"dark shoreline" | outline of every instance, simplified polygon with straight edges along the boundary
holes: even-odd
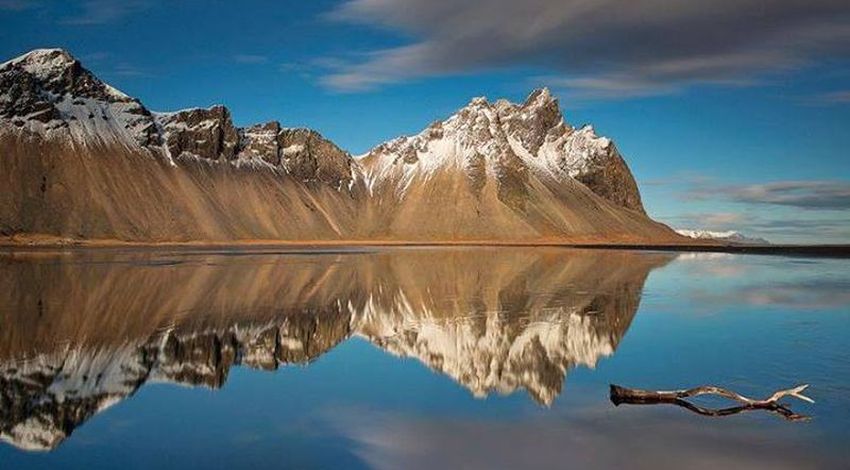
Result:
[[[594,245],[592,246],[583,246],[583,248],[594,249],[626,249],[648,251],[686,252],[709,253],[719,253],[788,256],[838,258],[850,258],[850,245],[721,245],[717,246],[695,245],[635,245],[626,247],[614,245]]]
[[[592,244],[497,242],[492,243],[480,242],[471,243],[463,242],[410,242],[382,243],[293,243],[177,244],[119,244],[111,245],[75,244],[0,244],[0,252],[10,253],[17,252],[55,252],[110,251],[208,253],[249,253],[266,252],[270,254],[337,254],[366,252],[387,249],[412,248],[496,248],[500,247],[555,248],[598,250],[628,250],[691,253],[719,253],[834,258],[850,258],[850,244],[846,245],[718,245],[698,244],[694,245],[664,244]]]

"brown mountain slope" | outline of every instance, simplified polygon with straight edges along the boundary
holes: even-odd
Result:
[[[261,239],[288,240],[344,239],[355,230],[357,209],[362,203],[362,191],[338,191],[320,182],[303,182],[267,167],[261,170],[200,161],[185,161],[175,167],[147,152],[115,146],[87,146],[81,149],[61,141],[23,138],[15,135],[4,135],[0,139],[4,154],[0,162],[0,184],[5,188],[0,197],[0,233],[8,236],[35,234],[82,240],[119,240],[148,242],[221,241]]]
[[[97,79],[64,50],[37,50],[0,65],[0,185],[0,240],[14,243],[36,241],[166,243],[300,242],[417,242],[678,243],[686,240],[645,215],[634,179],[613,144],[588,127],[576,129],[564,123],[556,100],[545,90],[535,91],[523,105],[475,99],[458,113],[412,137],[400,138],[377,147],[358,160],[312,130],[284,128],[277,121],[245,128],[235,127],[225,106],[154,114],[137,101]]]

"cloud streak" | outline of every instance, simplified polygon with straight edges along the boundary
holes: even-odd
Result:
[[[64,19],[62,23],[73,25],[98,25],[112,23],[149,8],[152,4],[147,0],[126,0],[122,1],[108,0],[89,0],[81,2],[80,7],[80,13]]]
[[[233,60],[238,63],[245,64],[264,64],[269,62],[269,58],[267,56],[254,54],[237,54],[233,56]]]
[[[33,0],[0,0],[0,11],[22,11],[34,8],[40,5],[40,2]]]
[[[797,67],[809,61],[827,57],[847,56],[850,33],[850,8],[845,0],[718,0],[711,2],[671,2],[664,0],[523,0],[473,0],[462,2],[447,0],[349,0],[328,15],[332,20],[369,25],[401,33],[413,39],[396,47],[370,51],[331,71],[322,80],[325,85],[338,90],[355,91],[428,76],[447,75],[518,66],[531,66],[550,71],[549,84],[593,97],[639,96],[674,92],[686,86],[697,84],[746,85],[761,73]]]
[[[707,212],[705,213],[689,213],[666,217],[665,219],[672,221],[677,228],[681,228],[696,227],[700,229],[723,230],[738,229],[742,224],[748,220],[744,214],[733,212]]]
[[[738,186],[706,187],[691,189],[684,197],[691,200],[722,199],[740,203],[784,206],[807,209],[832,210],[850,210],[850,182],[822,180],[810,181],[782,181],[769,183]]]
[[[850,104],[850,89],[847,90],[839,90],[825,93],[814,96],[814,97],[808,101],[812,104],[825,106],[832,105],[843,105]]]

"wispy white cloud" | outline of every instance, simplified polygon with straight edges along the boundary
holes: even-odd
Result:
[[[125,63],[121,63],[116,65],[113,69],[113,73],[120,76],[142,76],[149,75],[145,71],[133,65]]]

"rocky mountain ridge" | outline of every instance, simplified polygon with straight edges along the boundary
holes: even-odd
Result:
[[[63,49],[39,49],[0,65],[0,144],[13,155],[2,163],[12,192],[0,199],[0,236],[12,240],[38,236],[74,240],[102,240],[159,242],[267,240],[391,240],[420,241],[555,240],[631,242],[681,242],[680,236],[646,216],[634,178],[613,143],[588,126],[576,129],[564,122],[556,99],[546,89],[536,90],[521,104],[477,98],[446,120],[433,124],[416,136],[393,139],[356,159],[314,130],[284,127],[276,121],[241,128],[234,125],[229,110],[223,106],[159,113],[98,79]],[[232,194],[240,179],[251,179],[242,195]],[[135,172],[146,176],[125,185],[119,182]],[[450,201],[455,211],[446,215],[444,201]],[[157,206],[127,208],[139,203]]]
[[[102,82],[82,66],[80,62],[62,49],[45,49],[34,51],[0,65],[0,84],[5,92],[0,95],[0,118],[13,127],[49,137],[61,138],[68,134],[79,143],[98,141],[105,143],[119,142],[131,148],[136,146],[156,152],[172,163],[176,160],[191,158],[216,161],[246,162],[269,165],[305,179],[316,178],[331,184],[349,183],[353,178],[351,156],[312,130],[283,128],[275,121],[242,129],[233,124],[230,111],[220,104],[206,109],[196,108],[167,113],[151,112],[139,101]]]

